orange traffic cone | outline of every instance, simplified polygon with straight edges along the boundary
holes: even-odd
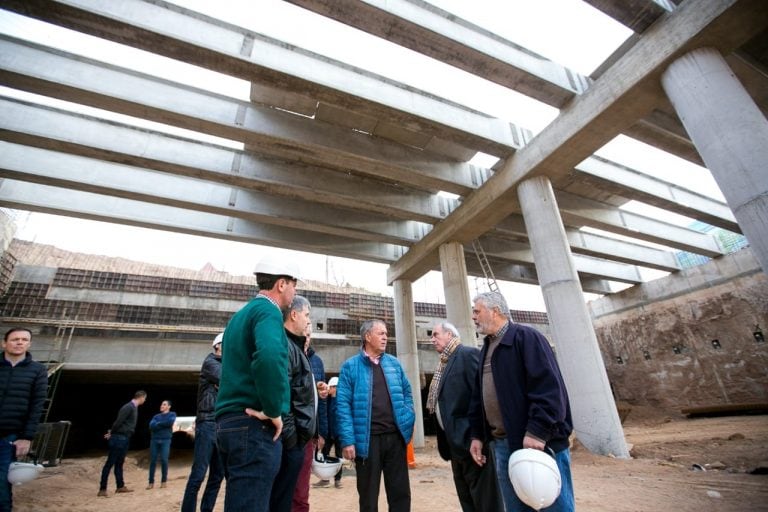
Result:
[[[416,466],[415,455],[413,445],[413,440],[412,440],[408,443],[407,448],[407,460],[408,468],[413,470]]]

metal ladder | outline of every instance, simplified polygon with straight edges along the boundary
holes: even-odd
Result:
[[[48,382],[47,395],[41,419],[42,422],[47,422],[61,375],[61,371],[65,364],[73,334],[75,329],[75,321],[66,319],[58,326],[53,345],[50,350],[46,364],[48,373]],[[66,317],[66,311],[62,316]]]
[[[479,263],[489,289],[493,292],[499,292],[499,288],[489,262],[480,242],[478,238],[472,241],[472,246]]]

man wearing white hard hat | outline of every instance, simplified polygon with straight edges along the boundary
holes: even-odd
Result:
[[[554,354],[546,338],[533,328],[514,323],[503,295],[497,292],[485,292],[473,298],[472,317],[479,333],[485,335],[480,357],[480,364],[470,412],[471,438],[470,452],[479,466],[486,463],[482,450],[484,442],[489,438],[500,491],[506,512],[526,512],[540,509],[547,512],[571,512],[575,510],[570,464],[569,437],[573,428],[567,391]],[[549,506],[536,508],[529,506],[528,496],[516,494],[509,476],[509,462],[511,454],[522,449],[531,449],[552,454],[559,470],[561,486],[558,497]]]
[[[214,508],[224,474],[216,442],[216,433],[215,410],[221,373],[221,363],[222,345],[224,333],[222,332],[215,337],[212,343],[212,352],[207,355],[201,367],[198,385],[197,410],[195,424],[194,460],[186,486],[181,507],[181,512],[195,512],[197,508],[197,499],[199,490],[208,472],[208,476],[200,505],[200,512],[212,512]]]
[[[283,325],[283,310],[289,307],[295,296],[299,270],[286,258],[266,257],[257,264],[255,271],[259,293],[231,318],[225,330],[223,341],[222,372],[216,408],[217,440],[226,476],[225,511],[269,511],[270,497],[273,481],[281,465],[283,417],[289,412],[290,392],[288,373],[288,342]]]

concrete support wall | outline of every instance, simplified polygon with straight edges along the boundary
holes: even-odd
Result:
[[[768,158],[768,122],[717,50],[708,47],[693,51],[672,63],[662,76],[662,84],[692,141],[718,184],[763,269],[768,271]]]
[[[589,305],[609,376],[616,398],[634,405],[648,405],[668,409],[717,405],[768,403],[768,341],[760,341],[754,336],[756,331],[768,339],[768,278],[748,248],[696,267],[593,301]]]
[[[446,304],[446,310],[447,320],[456,326],[459,331],[462,343],[468,346],[477,346],[477,340],[475,327],[472,321],[470,295],[463,246],[457,242],[450,242],[440,246],[439,252]]]
[[[421,393],[421,384],[415,324],[415,313],[414,309],[411,282],[404,280],[398,280],[393,283],[394,291],[395,327],[397,333],[397,349],[398,357],[403,367],[411,385],[416,416],[413,439],[413,446],[417,448],[424,448],[424,432]]]
[[[629,454],[596,337],[591,322],[551,185],[546,177],[537,177],[521,183],[517,190],[534,257],[537,272],[547,308],[560,368],[568,388],[576,436],[591,452],[628,458]]]

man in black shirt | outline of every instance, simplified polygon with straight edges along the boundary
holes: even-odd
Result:
[[[123,465],[128,449],[130,438],[134,432],[137,423],[138,415],[137,408],[146,401],[147,393],[141,389],[134,394],[133,399],[121,407],[111,428],[103,437],[108,440],[109,453],[102,471],[99,491],[97,497],[108,497],[107,489],[109,474],[113,466],[117,486],[116,493],[122,493],[133,492],[133,490],[126,487],[123,478]]]

